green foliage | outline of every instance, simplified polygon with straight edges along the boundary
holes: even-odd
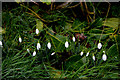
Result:
[[[42,2],[48,5],[50,5],[51,4],[51,0],[39,0]]]
[[[3,78],[26,78],[24,79],[33,78],[73,78],[77,79],[98,78],[119,78],[119,67],[118,67],[120,63],[119,58],[119,48],[120,44],[119,41],[119,37],[117,33],[118,29],[118,24],[117,22],[118,18],[110,18],[106,20],[108,21],[104,21],[104,18],[97,18],[88,24],[87,20],[82,21],[78,18],[80,17],[75,18],[70,14],[71,10],[67,9],[68,8],[57,10],[49,11],[49,13],[44,13],[48,11],[41,10],[43,9],[41,7],[38,11],[33,8],[33,10],[29,8],[30,6],[25,7],[21,6],[20,7],[9,10],[7,10],[3,11],[2,15],[3,21],[2,20],[3,25],[3,29],[0,28],[0,35],[2,31],[2,35],[3,37],[2,62],[2,72]],[[102,60],[103,50],[107,56],[107,60],[105,61]],[[37,50],[36,46],[38,41],[40,42],[41,46],[40,50]],[[99,42],[102,43],[102,48],[99,50],[97,46]],[[50,48],[49,50],[47,46],[48,42],[52,43],[51,44],[51,50]],[[69,45],[68,49],[65,46],[65,42],[68,41]],[[40,33],[36,35],[36,28],[39,29]],[[72,39],[73,35],[76,38],[75,42],[74,43]],[[19,36],[21,36],[22,40],[21,44],[19,41]],[[34,56],[32,55],[35,50],[38,53]],[[39,14],[39,11],[43,11],[44,15]],[[82,56],[80,55],[81,51],[83,51],[83,55]],[[89,56],[86,56],[87,52],[89,52]],[[93,54],[95,57],[95,62],[93,59]],[[51,55],[54,51],[55,55]],[[27,50],[28,48],[30,51],[29,53]],[[92,3],[88,6],[92,5],[93,7]],[[50,5],[50,2],[49,4],[46,5]]]

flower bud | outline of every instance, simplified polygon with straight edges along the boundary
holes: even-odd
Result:
[[[72,40],[73,38],[73,42],[75,42],[75,37],[73,36]]]
[[[56,53],[54,52],[50,55],[54,55]]]
[[[37,49],[38,51],[41,47],[40,43],[37,43]]]
[[[2,41],[0,41],[0,46],[2,46]]]
[[[39,34],[39,30],[37,28],[36,30],[36,34]]]
[[[19,41],[21,44],[22,40],[21,37],[19,37]]]
[[[65,47],[68,48],[69,44],[67,40],[65,43]]]
[[[90,55],[89,54],[89,52],[87,52],[86,56]]]
[[[92,57],[95,62],[95,56]]]
[[[82,56],[83,55],[83,51],[79,54]]]
[[[105,62],[107,59],[107,58],[106,54],[103,54],[102,58]]]
[[[36,55],[36,51],[34,51],[33,54],[34,57]]]
[[[105,51],[102,52],[105,53]]]
[[[98,43],[98,49],[101,49],[102,48],[102,44],[100,43]]]
[[[51,49],[51,43],[49,41],[47,45],[48,49]]]
[[[27,52],[30,53],[29,49],[27,49]]]

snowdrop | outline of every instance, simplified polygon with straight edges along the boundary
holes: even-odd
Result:
[[[95,56],[92,57],[95,62]]]
[[[107,58],[106,54],[103,54],[102,58],[105,62],[107,59]]]
[[[75,42],[75,37],[73,36],[72,40],[73,38],[73,42]]]
[[[54,52],[50,55],[54,55],[56,53]]]
[[[65,47],[68,48],[69,44],[67,40],[65,43]]]
[[[0,46],[2,46],[2,41],[0,41]]]
[[[34,57],[36,55],[36,51],[34,51],[33,54]]]
[[[28,48],[27,51],[28,52],[30,53],[30,50]]]
[[[47,45],[48,49],[51,49],[51,43],[49,41]]]
[[[21,44],[22,40],[21,37],[19,37],[19,41]]]
[[[100,49],[102,48],[102,44],[100,43],[98,43],[98,47],[97,45],[98,49]]]
[[[86,56],[90,55],[89,54],[89,52],[87,52]]]
[[[37,45],[37,49],[38,51],[41,47],[40,43],[38,41]]]
[[[79,54],[82,56],[83,55],[83,51]]]
[[[37,28],[36,30],[36,34],[39,34],[39,30]]]

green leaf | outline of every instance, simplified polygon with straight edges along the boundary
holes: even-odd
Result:
[[[24,2],[26,1],[24,0],[15,0],[17,3]]]
[[[72,25],[70,23],[66,23],[65,28],[66,32],[67,31],[71,30]]]
[[[119,18],[109,18],[105,21],[107,22],[103,21],[106,22],[102,25],[106,26],[113,27],[111,28],[117,29],[119,24]]]
[[[65,42],[66,41],[66,37],[62,35],[58,35],[58,33],[55,37],[59,39],[60,40],[62,41],[60,42]]]
[[[114,44],[108,49],[107,53],[109,57],[110,56],[111,57],[109,58],[114,57],[116,56],[117,58],[118,54],[117,45],[115,44]]]
[[[43,22],[37,19],[36,22],[36,28],[40,30],[38,31],[42,31],[43,29]]]
[[[46,4],[49,5],[51,4],[51,0],[40,0],[41,2]]]
[[[82,66],[84,61],[83,62],[81,56],[77,55],[74,55],[72,56],[66,60],[65,64],[65,68],[68,68],[69,66],[69,70],[77,69],[76,70],[81,66]]]

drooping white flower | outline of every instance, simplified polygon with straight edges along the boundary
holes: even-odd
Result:
[[[107,59],[107,58],[106,54],[103,54],[102,58],[105,62]]]
[[[67,40],[65,43],[65,47],[68,48],[69,44]]]
[[[83,51],[79,54],[82,56],[83,55]]]
[[[31,50],[27,49],[27,52],[30,53],[30,51]]]
[[[2,46],[2,41],[0,41],[0,46]]]
[[[40,43],[37,43],[37,49],[38,51],[41,47]]]
[[[36,30],[36,34],[39,34],[39,30],[37,28]]]
[[[19,41],[21,44],[22,40],[21,37],[19,37]]]
[[[73,42],[75,42],[75,37],[73,36],[72,40],[73,38]]]
[[[49,41],[47,45],[48,49],[51,49],[51,43]]]
[[[102,44],[100,43],[98,43],[98,47],[97,45],[98,49],[100,49],[102,48]]]
[[[36,55],[36,51],[34,51],[33,54],[34,57]]]
[[[50,55],[54,55],[56,53],[54,52]]]
[[[95,56],[92,56],[92,57],[95,62]]]
[[[87,52],[86,56],[90,55],[89,54],[89,52]]]

